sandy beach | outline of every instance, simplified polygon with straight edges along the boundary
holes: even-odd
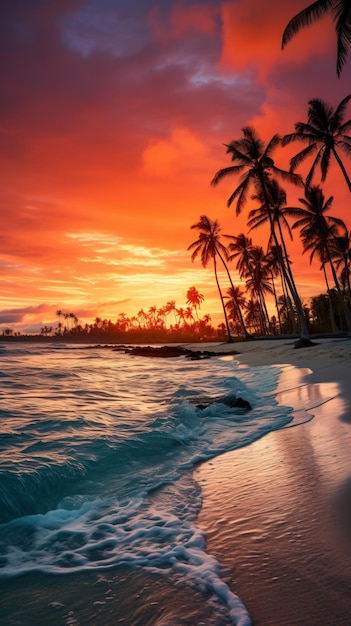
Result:
[[[198,467],[194,475],[201,485],[204,499],[198,522],[208,535],[208,551],[216,556],[223,566],[223,578],[240,597],[249,611],[254,626],[330,626],[351,625],[351,339],[347,338],[314,339],[316,345],[295,350],[293,339],[263,340],[217,345],[214,350],[223,353],[237,349],[240,353],[236,358],[239,367],[248,366],[278,365],[283,370],[280,379],[278,402],[294,407],[295,418],[286,428],[274,431],[249,446],[225,454]]]

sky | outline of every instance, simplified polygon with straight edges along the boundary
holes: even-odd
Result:
[[[334,107],[351,91],[351,59],[338,79],[336,72],[336,43],[333,25],[329,16],[300,32],[282,51],[281,35],[289,19],[308,4],[307,0],[272,1],[250,0],[16,0],[0,3],[1,84],[0,115],[0,333],[7,328],[23,332],[36,332],[45,325],[58,325],[57,310],[74,313],[83,325],[98,317],[115,321],[123,311],[128,317],[174,300],[178,307],[186,306],[186,291],[194,285],[205,298],[200,311],[211,314],[213,324],[223,321],[212,267],[203,268],[200,261],[192,262],[188,247],[199,234],[190,228],[203,214],[218,220],[224,234],[247,233],[247,208],[238,218],[226,202],[238,181],[228,178],[215,187],[209,183],[218,169],[231,165],[224,144],[241,136],[241,128],[252,124],[265,142],[274,135],[293,132],[296,121],[307,121],[308,100],[318,97]],[[289,246],[294,274],[303,302],[325,290],[318,262],[310,265],[297,236]],[[323,192],[334,197],[332,214],[344,219],[350,229],[349,191],[336,164],[332,168]],[[279,150],[279,167],[289,167],[290,147]],[[266,246],[266,233],[250,232],[255,244]],[[302,191],[287,188],[289,204],[295,204]],[[232,264],[233,280],[240,285],[238,274]]]

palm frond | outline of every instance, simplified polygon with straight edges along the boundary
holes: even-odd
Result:
[[[308,189],[311,185],[311,182],[314,176],[315,172],[315,170],[320,161],[322,157],[322,150],[321,148],[318,152],[306,177],[306,186]]]
[[[262,159],[269,156],[272,151],[278,147],[281,143],[282,139],[280,135],[276,134],[275,134],[268,143],[265,150],[264,151],[262,157]]]
[[[337,36],[337,74],[340,75],[347,58],[348,50],[351,43],[351,8],[349,2],[337,2],[335,9],[335,28]]]
[[[243,170],[245,166],[243,165],[235,165],[218,170],[215,175],[211,181],[211,185],[215,186],[216,185],[225,177],[235,175],[239,173]]]
[[[343,98],[337,107],[334,114],[334,117],[336,128],[342,128],[343,124],[343,120],[346,112],[347,105],[351,98],[351,94],[350,94]],[[351,119],[347,122],[351,124]],[[343,131],[344,133],[344,128]]]
[[[290,171],[283,170],[275,166],[273,168],[274,174],[279,176],[283,181],[286,181],[291,183],[297,186],[303,186],[303,180],[301,176],[301,175],[294,173]]]
[[[236,215],[239,215],[244,204],[246,203],[247,199],[248,187],[251,181],[246,177],[234,191],[229,198],[227,202],[227,206],[230,207],[234,200],[238,197],[236,208]]]
[[[292,172],[311,154],[317,150],[317,145],[318,144],[314,143],[305,148],[299,152],[293,157],[290,160],[290,169]]]
[[[321,17],[326,14],[332,3],[331,0],[318,0],[301,11],[289,21],[283,33],[282,40],[282,47],[283,49],[293,36],[297,34],[301,29],[310,25]]]

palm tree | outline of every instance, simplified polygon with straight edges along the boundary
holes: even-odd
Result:
[[[221,259],[222,263],[226,266],[224,259],[227,259],[228,253],[226,248],[220,241],[220,233],[221,229],[217,220],[213,221],[205,215],[201,215],[198,223],[192,224],[191,229],[198,229],[200,232],[199,238],[194,242],[188,246],[187,250],[193,250],[191,260],[194,261],[200,254],[203,267],[207,267],[208,263],[212,258],[214,265],[214,273],[224,315],[227,333],[227,339],[228,343],[233,341],[230,331],[229,323],[227,313],[224,302],[223,296],[219,282],[217,268],[217,256]]]
[[[347,295],[349,302],[351,295],[350,272],[351,270],[350,266],[351,262],[351,241],[350,234],[344,224],[344,232],[341,236],[336,236],[331,243],[331,255],[337,271],[342,265],[341,278],[342,282],[344,283],[347,290]]]
[[[260,311],[262,334],[267,334],[267,330],[269,325],[269,318],[264,295],[266,293],[272,294],[273,290],[269,278],[269,269],[266,256],[264,253],[262,246],[254,246],[252,250],[250,262],[251,262],[252,272],[249,272],[246,277],[246,286],[248,290],[255,299],[257,299]]]
[[[184,316],[184,318],[186,322],[191,324],[194,323],[194,319],[193,310],[191,306],[187,306],[185,309]]]
[[[182,307],[180,307],[176,309],[176,311],[178,318],[178,324],[180,327],[180,323],[181,321],[184,327],[186,315],[185,309]]]
[[[256,299],[250,298],[246,304],[246,311],[247,309],[246,318],[246,322],[250,328],[251,328],[255,334],[259,334],[261,327],[260,316],[259,305]]]
[[[140,309],[137,314],[137,318],[139,325],[140,328],[144,328],[146,327],[146,323],[148,316],[146,312],[142,309]]]
[[[197,309],[200,308],[201,304],[204,300],[204,298],[203,294],[199,293],[195,286],[189,288],[186,294],[187,299],[186,303],[194,308],[196,315],[198,321],[199,319],[198,313]]]
[[[170,300],[172,301],[167,302],[165,306],[165,314],[168,315],[172,312],[174,316],[175,324],[177,323],[176,312],[176,303],[174,300]]]
[[[242,233],[237,236],[231,235],[223,235],[227,238],[231,240],[228,246],[229,253],[228,260],[232,261],[237,258],[236,268],[239,272],[240,279],[246,276],[248,272],[252,271],[251,262],[250,258],[253,247],[252,239]]]
[[[335,110],[329,105],[319,99],[309,100],[308,119],[307,123],[299,122],[295,124],[295,132],[284,136],[282,140],[282,145],[288,145],[296,140],[309,144],[290,160],[290,168],[292,172],[308,157],[314,155],[314,159],[305,183],[310,186],[317,166],[320,166],[322,183],[326,180],[332,156],[335,158],[342,172],[349,189],[351,192],[351,182],[339,153],[339,150],[343,151],[347,156],[351,156],[351,137],[347,134],[351,127],[351,119],[345,121],[346,107],[351,98],[349,94],[340,103]]]
[[[326,200],[322,190],[318,185],[305,189],[305,198],[300,198],[299,201],[303,207],[296,207],[294,211],[297,219],[292,228],[300,228],[300,232],[304,249],[304,251],[311,251],[310,262],[312,262],[314,256],[317,255],[321,261],[323,265],[328,262],[331,270],[335,285],[346,321],[348,330],[351,330],[351,315],[342,294],[331,254],[331,243],[337,235],[340,228],[344,228],[344,222],[338,218],[326,214],[333,202],[333,195]]]
[[[275,305],[278,317],[279,329],[280,334],[282,334],[282,325],[279,307],[278,306],[278,299],[276,287],[275,282],[275,278],[279,277],[281,281],[283,290],[283,277],[281,271],[279,260],[279,257],[276,246],[269,246],[266,257],[270,273],[273,293],[274,297]]]
[[[260,201],[260,206],[250,211],[248,217],[248,226],[250,226],[250,230],[257,228],[263,225],[271,219],[276,229],[276,238],[279,242],[279,247],[273,245],[274,241],[272,231],[268,244],[270,249],[274,248],[277,257],[276,262],[281,258],[285,267],[295,291],[297,292],[295,281],[292,271],[284,235],[283,231],[283,227],[287,230],[291,240],[293,239],[292,232],[287,217],[290,217],[290,207],[286,206],[287,199],[285,190],[281,188],[277,181],[274,179],[267,182],[267,188],[269,203],[268,210],[261,195],[253,196],[252,199],[256,199]],[[282,276],[282,283],[285,281],[280,268],[280,273]],[[292,313],[292,318],[294,321],[294,316]]]
[[[217,172],[212,180],[212,184],[216,185],[224,178],[231,175],[241,175],[241,182],[228,199],[228,207],[236,200],[236,214],[238,215],[247,201],[250,188],[254,187],[256,194],[262,197],[266,207],[270,207],[268,185],[272,173],[296,184],[301,183],[301,177],[280,169],[275,165],[271,155],[280,142],[279,135],[274,135],[266,147],[252,127],[246,127],[242,129],[243,137],[227,145],[227,152],[231,155],[234,165],[222,169]],[[295,286],[291,280],[290,273],[287,268],[280,250],[280,261],[283,273],[298,312],[301,330],[301,341],[295,346],[310,345],[308,328],[300,299]],[[269,222],[273,240],[279,252],[280,248],[275,229],[275,225],[271,211],[268,210]]]
[[[58,333],[61,334],[62,329],[62,325],[61,318],[64,314],[62,310],[57,310],[56,312],[56,316],[57,314],[59,320],[58,323]]]
[[[349,46],[351,43],[351,9],[350,0],[317,0],[301,11],[290,20],[284,31],[282,39],[282,49],[291,40],[294,35],[298,33],[301,28],[309,25],[326,14],[330,13],[334,22],[337,39],[337,73],[339,77],[346,61]]]
[[[238,328],[242,329],[242,325],[241,318],[242,316],[241,309],[245,309],[246,305],[246,300],[243,290],[238,286],[230,287],[227,291],[227,295],[223,297],[227,298],[226,307],[228,311],[228,316],[236,326]]]
[[[268,209],[265,204],[262,195],[254,195],[251,199],[260,201],[260,206],[249,211],[248,218],[248,224],[250,231],[270,222],[270,215],[278,232],[280,242],[287,267],[289,266],[287,249],[283,232],[283,226],[287,230],[291,241],[293,238],[290,225],[287,219],[289,215],[289,207],[287,207],[287,198],[285,190],[279,184],[275,179],[267,182],[267,189],[269,201]],[[272,232],[270,238],[268,245],[270,246],[274,245]]]

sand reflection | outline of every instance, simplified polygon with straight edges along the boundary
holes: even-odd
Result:
[[[202,487],[205,501],[198,522],[208,533],[208,550],[213,552],[224,566],[233,589],[243,601],[251,614],[255,626],[294,626],[301,623],[329,626],[333,623],[351,623],[337,620],[343,615],[351,619],[351,564],[349,523],[351,506],[350,462],[351,426],[341,419],[347,409],[338,383],[307,383],[312,370],[279,365],[282,371],[277,397],[279,403],[293,408],[293,419],[285,428],[272,432],[247,447],[223,455],[199,467],[195,475]]]

